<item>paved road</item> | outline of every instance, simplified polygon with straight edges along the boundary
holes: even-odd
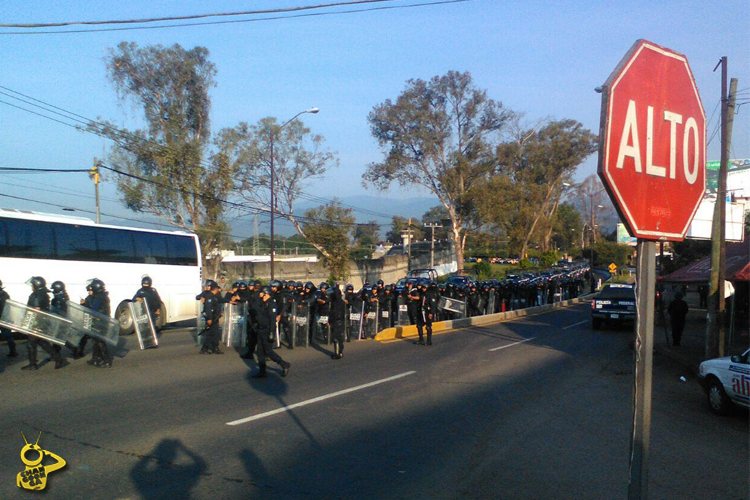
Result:
[[[159,349],[140,352],[133,337],[126,340],[133,351],[120,353],[112,370],[98,370],[78,361],[57,372],[49,365],[34,373],[20,372],[20,361],[6,367],[0,377],[2,396],[0,419],[7,434],[0,442],[0,498],[27,498],[15,486],[15,474],[20,471],[21,431],[34,440],[41,430],[41,446],[68,460],[67,468],[51,474],[46,498],[117,499],[351,498],[364,499],[626,499],[632,383],[630,336],[626,331],[591,331],[586,304],[498,325],[436,335],[434,346],[418,346],[404,340],[381,344],[371,341],[348,344],[344,360],[331,361],[326,347],[278,351],[293,364],[289,376],[282,379],[274,366],[268,380],[250,379],[253,366],[233,355],[199,356],[186,330],[166,331]],[[723,418],[710,415],[696,381],[679,382],[680,369],[657,356],[655,370],[653,439],[650,491],[653,499],[747,499],[748,486],[748,416],[742,410]],[[306,402],[287,411],[273,411]]]

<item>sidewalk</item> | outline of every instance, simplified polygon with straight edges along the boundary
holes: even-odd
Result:
[[[666,303],[664,315],[666,319],[669,338],[669,346],[665,337],[665,327],[658,320],[654,327],[654,350],[658,353],[674,360],[697,375],[699,364],[705,360],[707,324],[707,310],[698,308],[699,300],[697,292],[690,290],[685,298],[690,308],[680,346],[676,347],[672,345],[672,335],[669,323],[669,316],[666,311]],[[747,335],[747,327],[741,328],[736,326],[732,340],[732,344],[724,355],[740,354],[748,348],[750,341]],[[727,338],[730,331],[727,327]]]

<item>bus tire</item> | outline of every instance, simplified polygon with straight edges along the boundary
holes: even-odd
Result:
[[[131,335],[135,332],[133,319],[127,301],[124,301],[118,305],[115,316],[118,321],[120,325],[120,335]]]

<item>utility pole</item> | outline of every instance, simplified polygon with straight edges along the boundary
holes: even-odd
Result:
[[[408,252],[407,271],[411,270],[410,264],[411,266],[411,259],[412,237],[412,228],[411,230],[412,219],[410,218],[409,217],[407,229],[408,245]]]
[[[725,232],[727,179],[736,92],[738,82],[736,78],[732,78],[729,93],[727,93],[727,57],[723,56],[715,68],[722,67],[721,109],[721,158],[716,203],[714,209],[712,224],[712,240],[711,269],[709,285],[708,314],[708,330],[706,340],[706,359],[724,356],[726,335],[724,326],[726,313],[724,287],[725,275]]]
[[[100,164],[97,158],[94,158],[94,162],[93,166],[89,172],[89,177],[94,181],[95,187],[96,218],[96,222],[97,224],[101,223],[100,212],[100,200],[99,189],[100,177],[99,168]]]
[[[425,223],[423,227],[427,227],[431,228],[431,255],[430,268],[433,269],[434,267],[434,240],[435,242],[434,234],[435,228],[442,228],[443,226],[436,223]]]
[[[258,215],[254,215],[254,227],[253,250],[253,255],[258,255],[259,253],[259,232]]]

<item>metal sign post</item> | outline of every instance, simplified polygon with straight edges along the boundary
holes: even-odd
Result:
[[[629,465],[629,481],[628,500],[646,499],[648,486],[648,466],[650,450],[650,442],[654,330],[655,264],[655,242],[639,239],[637,249],[637,271],[636,286],[637,314],[635,348],[635,366],[633,398],[633,416]]]

